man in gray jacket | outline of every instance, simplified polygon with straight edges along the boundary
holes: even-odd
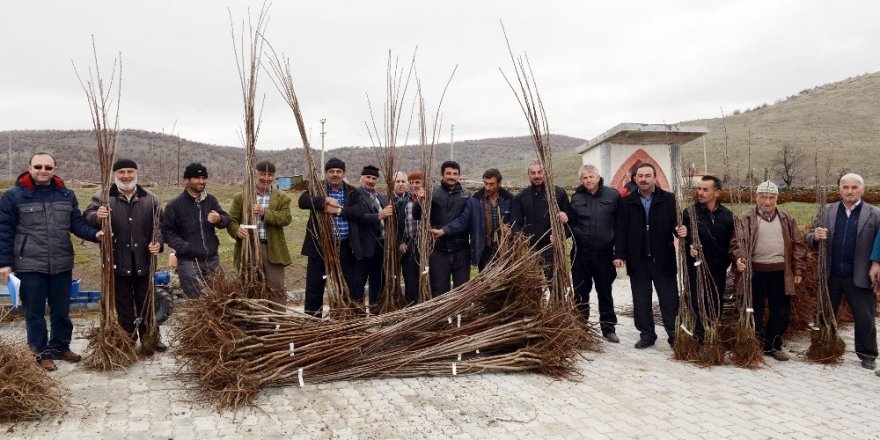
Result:
[[[841,177],[839,183],[841,201],[826,205],[824,212],[824,227],[819,227],[819,218],[814,221],[813,229],[808,235],[807,239],[810,246],[817,248],[820,241],[827,240],[828,287],[834,313],[837,313],[842,297],[846,298],[852,312],[855,333],[854,338],[855,350],[861,361],[862,367],[873,370],[878,352],[875,321],[876,300],[869,274],[871,263],[870,258],[874,241],[880,227],[880,209],[865,202],[861,199],[864,192],[864,180],[860,175],[851,173]]]
[[[129,159],[118,159],[113,165],[114,181],[109,190],[109,211],[102,201],[103,191],[99,190],[92,197],[91,202],[83,212],[85,219],[92,226],[99,227],[106,218],[110,217],[113,234],[115,302],[115,307],[120,325],[135,342],[140,336],[142,345],[147,332],[146,323],[142,320],[146,306],[154,302],[148,301],[148,293],[152,274],[150,270],[151,257],[158,254],[160,250],[160,241],[153,241],[153,232],[158,226],[161,202],[151,191],[138,185],[138,172],[136,163]],[[156,347],[144,347],[146,353],[155,351],[164,352],[167,347],[160,341],[156,341]]]
[[[53,157],[46,153],[37,153],[30,159],[28,170],[17,178],[15,186],[4,193],[0,202],[0,281],[5,282],[12,271],[21,281],[20,292],[27,328],[28,345],[35,354],[39,365],[48,371],[57,370],[53,358],[77,363],[82,357],[70,350],[73,325],[69,317],[70,296],[74,253],[70,232],[83,239],[96,242],[103,236],[102,232],[88,225],[80,213],[76,196],[55,173],[57,166]],[[52,332],[49,336],[44,316],[48,301]]]

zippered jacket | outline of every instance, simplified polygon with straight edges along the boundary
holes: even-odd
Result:
[[[185,189],[182,193],[171,200],[167,203],[161,218],[161,233],[166,244],[176,251],[178,259],[205,261],[218,255],[219,245],[219,240],[216,234],[216,229],[225,229],[229,221],[229,216],[221,207],[218,201],[213,195],[203,192],[199,198],[195,199]],[[221,221],[215,225],[207,221],[207,216],[214,209],[221,217]]]
[[[59,177],[55,176],[49,185],[35,185],[28,171],[19,176],[14,187],[5,192],[0,200],[0,267],[12,267],[15,272],[34,272],[52,275],[71,270],[73,266],[74,253],[70,232],[82,239],[97,242],[95,236],[99,230],[88,225],[80,212],[77,199],[73,191],[67,188]]]

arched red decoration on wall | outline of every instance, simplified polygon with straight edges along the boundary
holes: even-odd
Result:
[[[630,181],[630,177],[634,167],[643,163],[648,163],[654,166],[657,171],[657,185],[661,188],[668,191],[670,190],[670,186],[664,171],[660,165],[653,159],[653,157],[644,150],[640,148],[631,154],[617,170],[611,182],[612,187],[618,189],[623,188],[626,183]]]

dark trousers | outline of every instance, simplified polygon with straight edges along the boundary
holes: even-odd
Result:
[[[664,274],[658,273],[656,266],[653,262],[644,260],[636,263],[636,270],[634,274],[630,274],[631,287],[633,298],[633,311],[635,327],[640,333],[640,339],[652,342],[656,341],[657,337],[654,327],[653,306],[652,301],[654,288],[656,289],[664,328],[668,336],[667,340],[671,345],[674,341],[675,329],[675,320],[679,309],[678,287],[675,274]]]
[[[450,252],[435,249],[431,256],[429,272],[432,291],[432,296],[436,297],[450,291],[450,278],[451,276],[453,286],[457,287],[467,282],[470,276],[470,252],[468,248],[465,248]]]
[[[323,257],[309,256],[307,262],[306,273],[305,298],[304,305],[305,313],[318,317],[322,317],[323,301],[324,293],[326,282],[325,278],[326,274]],[[354,273],[354,258],[348,241],[347,240],[340,243],[339,250],[339,259],[345,281],[351,292],[351,286],[355,284]]]
[[[70,350],[73,326],[69,316],[72,271],[66,271],[54,275],[32,272],[17,272],[16,274],[21,281],[20,290],[20,296],[26,322],[28,344],[33,352],[41,359],[51,359]],[[49,308],[51,331],[51,336],[48,331],[45,316],[47,301]]]
[[[216,270],[219,265],[219,255],[205,261],[179,258],[177,270],[182,291],[187,298],[193,299],[202,297],[202,285],[208,283],[212,274]]]
[[[478,264],[478,269],[481,273],[489,263],[494,257],[497,251],[497,247],[492,247],[486,246],[483,251],[480,257]]]
[[[753,272],[752,285],[752,296],[756,334],[763,339],[763,351],[782,350],[782,337],[788,326],[790,321],[791,298],[785,294],[784,271],[775,271],[773,272]],[[768,320],[764,326],[764,316],[765,300],[768,305]]]
[[[842,298],[845,297],[852,313],[854,324],[854,347],[857,354],[861,359],[875,359],[878,355],[878,350],[876,333],[875,314],[877,304],[875,292],[871,289],[858,287],[854,283],[853,276],[846,277],[830,276],[828,284],[830,297],[835,315],[837,314]]]
[[[407,252],[401,256],[402,275],[404,279],[405,289],[405,295],[408,303],[417,303],[419,294],[419,279],[420,275],[419,256],[418,250],[414,242],[407,244]]]
[[[690,309],[694,311],[695,325],[694,333],[701,341],[704,334],[704,326],[699,311],[699,296],[703,297],[704,304],[708,305],[713,303],[720,319],[723,303],[723,295],[726,284],[727,270],[727,266],[720,268],[710,268],[710,272],[715,289],[715,292],[710,293],[709,289],[702,291],[698,291],[697,286],[697,268],[689,264],[688,271],[690,287]],[[703,264],[706,264],[704,260]]]
[[[363,301],[366,283],[369,282],[369,304],[375,307],[378,303],[380,294],[384,286],[384,272],[383,270],[384,246],[381,244],[376,247],[374,255],[354,261],[354,283],[349,286],[352,299],[359,301]]]
[[[146,334],[147,329],[143,320],[149,286],[150,276],[123,276],[115,275],[115,306],[120,326],[131,336],[133,340],[137,340],[136,327],[136,320],[141,317],[141,321],[137,325],[137,330],[141,337]]]
[[[617,322],[617,317],[615,313],[612,292],[612,284],[617,275],[613,263],[613,255],[590,254],[585,252],[581,248],[580,252],[573,251],[572,266],[572,277],[576,302],[578,307],[586,320],[590,318],[590,293],[595,283],[598,298],[600,324],[603,334],[614,333]]]

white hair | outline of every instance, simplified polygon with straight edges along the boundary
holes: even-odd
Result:
[[[859,187],[863,188],[864,186],[864,181],[863,177],[857,174],[853,173],[849,173],[840,177],[839,181],[839,185],[840,185],[846,180],[856,181],[858,183]]]
[[[581,167],[580,172],[580,173],[587,172],[593,173],[600,177],[601,177],[601,174],[599,170],[595,165],[590,164],[586,164]]]

